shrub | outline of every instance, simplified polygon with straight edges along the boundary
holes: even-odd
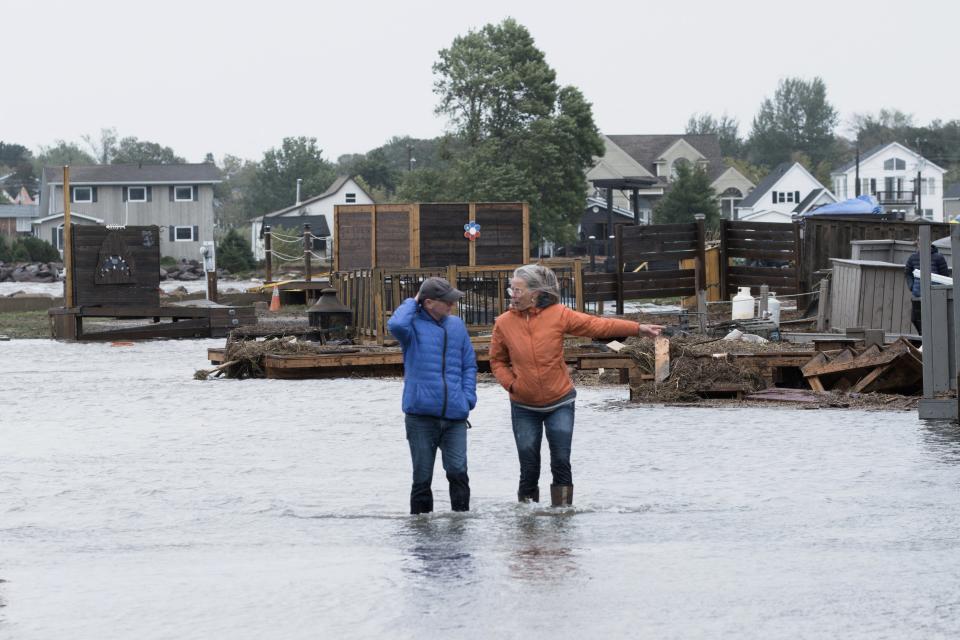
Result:
[[[61,258],[59,251],[48,242],[39,238],[32,236],[26,236],[21,239],[20,243],[26,250],[28,256],[27,260],[34,262],[59,262]]]
[[[7,262],[11,261],[12,253],[10,248],[7,244],[5,236],[0,235],[0,262]]]
[[[177,259],[171,256],[163,256],[160,260],[160,266],[166,268],[173,267],[177,265],[178,263]]]
[[[240,233],[235,229],[231,229],[223,238],[217,247],[217,259],[218,267],[226,269],[234,273],[248,271],[255,267],[255,262],[249,245]]]
[[[31,261],[30,255],[25,245],[19,241],[15,241],[12,248],[11,255],[11,262],[27,262]]]

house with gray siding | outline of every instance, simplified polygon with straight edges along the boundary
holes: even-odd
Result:
[[[200,249],[204,241],[212,241],[214,230],[214,185],[221,182],[221,173],[212,163],[151,165],[143,164],[94,165],[74,166],[70,168],[70,203],[72,217],[76,214],[76,224],[104,224],[110,226],[156,225],[160,227],[160,256],[201,260]],[[33,221],[33,235],[53,243],[62,253],[64,205],[62,167],[46,167],[42,171],[38,218]]]

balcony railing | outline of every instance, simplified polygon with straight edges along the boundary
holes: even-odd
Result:
[[[878,191],[875,195],[880,205],[893,204],[911,204],[915,202],[915,191],[908,191],[901,190],[897,191]]]

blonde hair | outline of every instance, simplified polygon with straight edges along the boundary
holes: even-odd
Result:
[[[554,272],[549,268],[539,264],[528,264],[516,268],[513,273],[513,277],[523,280],[526,284],[529,290],[537,292],[537,306],[543,307],[560,302],[560,293],[558,280]]]

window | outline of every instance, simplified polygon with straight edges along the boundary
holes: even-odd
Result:
[[[861,178],[861,189],[860,191],[861,195],[874,195],[871,190],[871,183],[870,179],[866,178]]]
[[[921,193],[924,195],[934,195],[936,192],[936,178],[922,178],[921,181]]]
[[[88,203],[93,202],[92,189],[91,187],[73,187],[73,202],[84,202]]]
[[[932,220],[933,218],[933,209],[923,209],[923,217],[928,220]]]
[[[57,228],[56,243],[56,249],[63,252],[64,246],[64,224],[60,224]]]
[[[670,178],[672,182],[672,180],[676,179],[679,173],[679,167],[685,167],[690,168],[690,162],[685,158],[681,158],[674,160],[671,166]]]
[[[354,203],[356,203],[356,193],[346,193],[345,196],[345,202],[349,204]]]
[[[194,201],[194,197],[193,186],[189,185],[184,186],[174,186],[174,202]]]
[[[147,189],[143,186],[127,187],[127,201],[132,202],[147,202]]]
[[[190,226],[175,226],[174,241],[194,241],[194,227]]]
[[[905,160],[898,158],[890,158],[884,162],[884,170],[906,170],[906,164]]]

